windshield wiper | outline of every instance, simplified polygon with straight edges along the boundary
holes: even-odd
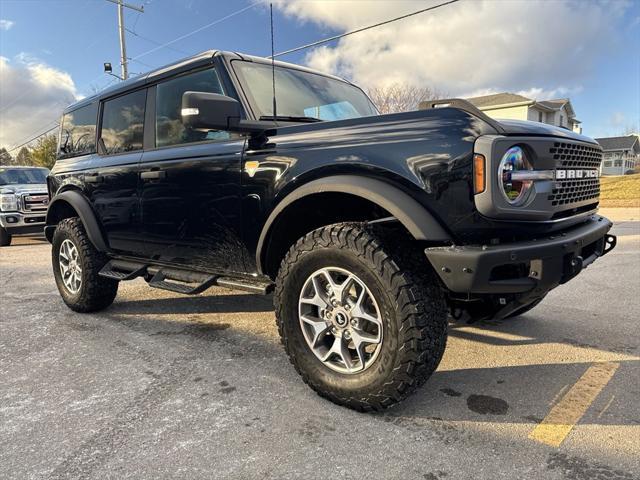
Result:
[[[282,115],[272,116],[264,115],[259,118],[260,121],[271,120],[289,122],[300,122],[309,123],[318,122],[322,122],[323,120],[318,118],[305,116],[280,116]]]

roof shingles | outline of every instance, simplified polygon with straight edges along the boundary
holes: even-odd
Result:
[[[467,100],[474,105],[479,108],[492,106],[512,104],[516,103],[535,102],[531,99],[517,94],[506,92],[501,93],[476,97],[468,98]]]
[[[635,147],[640,151],[640,140],[638,135],[627,135],[627,136],[596,138],[595,140],[600,144],[604,151],[631,150],[638,141],[639,145]]]

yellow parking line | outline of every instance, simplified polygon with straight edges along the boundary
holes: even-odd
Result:
[[[543,421],[530,433],[529,438],[551,446],[558,447],[585,413],[591,404],[611,379],[619,366],[619,363],[606,362],[592,365],[580,378],[564,396],[550,411]]]

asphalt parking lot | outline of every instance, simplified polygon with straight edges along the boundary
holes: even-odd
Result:
[[[568,284],[555,289],[541,305],[518,319],[477,324],[451,323],[446,358],[426,386],[402,404],[382,414],[361,414],[330,404],[304,385],[288,362],[278,340],[270,298],[217,288],[194,298],[148,288],[141,279],[123,284],[113,306],[100,314],[80,315],[69,311],[60,300],[51,274],[49,245],[41,239],[21,238],[0,253],[0,478],[221,478],[226,479],[287,478],[464,479],[640,479],[640,221],[634,219],[616,224],[619,246]]]

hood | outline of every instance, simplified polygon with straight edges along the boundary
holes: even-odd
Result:
[[[551,136],[559,137],[596,144],[598,143],[593,139],[576,133],[570,130],[556,126],[532,121],[528,121],[507,119],[498,119],[499,122],[503,127],[508,135],[519,135],[526,134],[530,135]]]
[[[12,193],[16,194],[29,193],[48,193],[47,184],[11,184],[9,185],[0,185],[0,193]]]

